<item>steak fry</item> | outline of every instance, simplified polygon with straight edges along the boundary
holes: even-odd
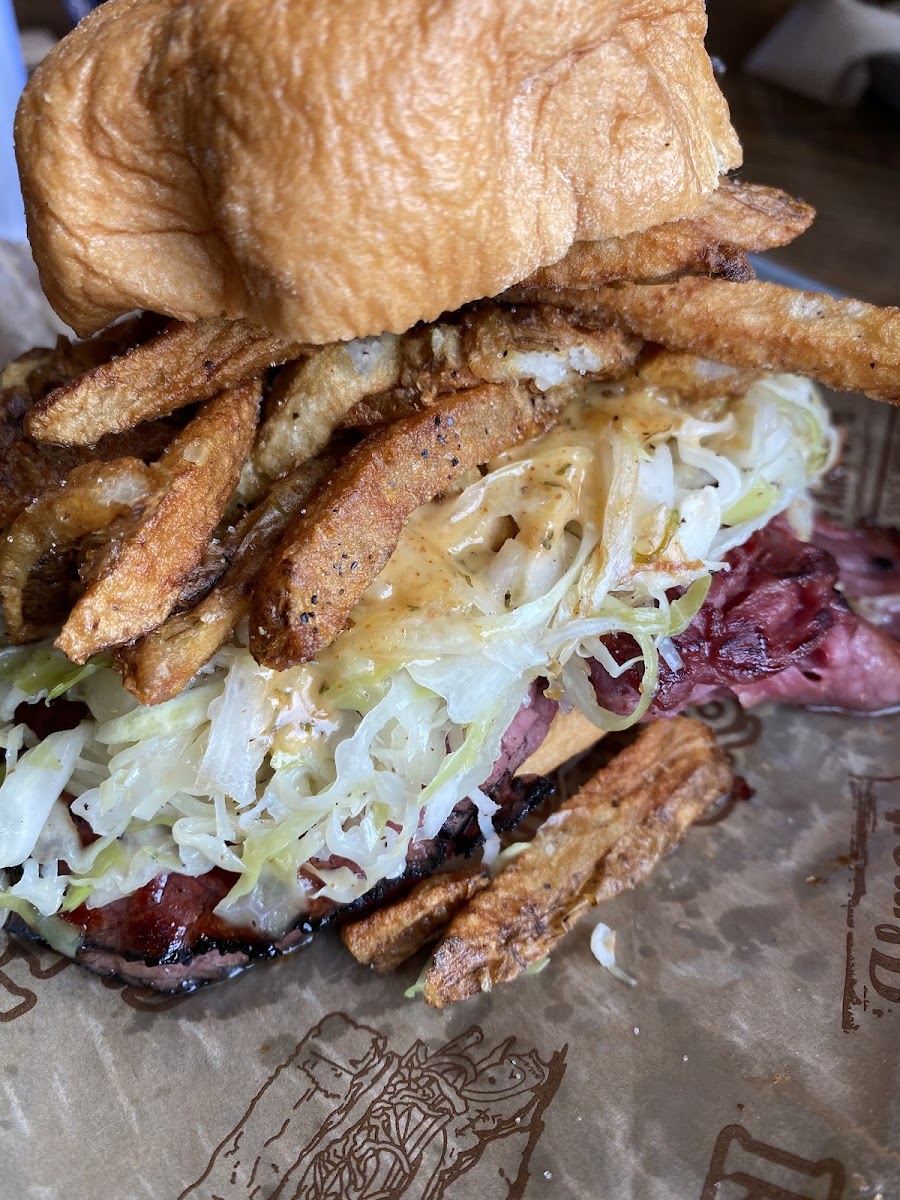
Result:
[[[724,365],[686,352],[669,350],[661,346],[646,345],[632,370],[625,378],[627,388],[655,388],[668,393],[676,393],[687,400],[696,401],[726,397],[742,397],[764,373],[758,370]]]
[[[26,415],[48,390],[106,359],[140,337],[151,334],[152,326],[140,317],[112,327],[88,342],[74,343],[60,337],[55,348],[30,350],[9,364],[0,374],[0,530],[10,525],[27,506],[45,492],[61,486],[71,471],[80,464],[97,461],[109,462],[120,457],[133,457],[148,461],[158,459],[180,426],[171,420],[144,424],[123,434],[107,436],[91,447],[61,447],[38,444],[25,435],[24,424]]]
[[[15,644],[38,640],[49,632],[42,623],[34,624],[25,618],[26,593],[30,581],[41,564],[50,557],[61,558],[85,536],[106,529],[115,519],[131,516],[156,500],[166,481],[165,473],[130,457],[107,463],[90,463],[76,467],[62,486],[46,492],[17,518],[0,547],[0,590],[9,639]]]
[[[597,305],[621,318],[626,327],[648,340],[734,366],[788,372],[809,376],[836,390],[859,392],[878,400],[900,403],[900,310],[892,307],[879,308],[854,300],[840,300],[814,293],[801,292],[764,282],[733,284],[720,280],[691,277],[672,283],[652,285],[621,284],[590,292]],[[568,293],[567,298],[584,306],[586,292]]]
[[[556,421],[557,404],[547,399],[536,400],[517,386],[484,385],[443,399],[428,409],[367,437],[355,448],[288,531],[254,592],[250,624],[250,649],[261,665],[280,670],[315,658],[345,627],[352,607],[381,570],[396,547],[408,516],[467,470],[549,429]]]
[[[733,780],[727,759],[708,728],[695,720],[678,717],[649,724],[634,743],[623,751],[542,825],[532,843],[455,917],[436,952],[424,984],[424,1000],[438,1009],[513,979],[546,956],[589,907],[641,882],[663,855],[677,845],[687,829],[713,801],[731,788]]]
[[[475,869],[438,873],[421,881],[401,900],[376,910],[359,920],[345,924],[341,929],[341,937],[348,950],[361,964],[372,966],[376,973],[383,974],[393,971],[428,943],[437,938],[449,922],[473,896],[488,886],[491,877],[486,869]]]
[[[652,282],[673,278],[685,273],[721,275],[736,282],[753,278],[745,255],[790,243],[810,226],[815,216],[813,208],[777,189],[726,179],[707,199],[699,214],[619,238],[577,243],[561,261],[536,272],[519,287],[562,288],[594,287],[612,281]]]
[[[485,304],[474,312],[465,314],[462,321],[462,352],[468,371],[478,380],[490,383],[532,382],[538,390],[545,391],[556,386],[569,386],[587,379],[616,378],[633,363],[641,347],[640,340],[623,335],[609,320],[595,312],[566,312],[549,305],[519,305],[509,310],[495,304]]]
[[[441,395],[475,387],[480,383],[516,383],[534,380],[539,389],[589,378],[613,378],[634,361],[640,342],[595,314],[583,318],[550,306],[522,305],[513,311],[488,302],[461,313],[456,322],[426,326],[399,337],[391,335],[320,347],[301,363],[290,364],[278,375],[241,489],[243,498],[257,494],[263,485],[319,452],[336,427],[358,428],[395,421],[431,405]]]
[[[165,416],[192,402],[208,399],[226,388],[257,375],[262,370],[296,356],[301,349],[246,322],[205,319],[189,324],[172,322],[162,334],[54,389],[37,403],[25,419],[26,432],[36,441],[67,445],[92,445],[104,434],[126,431],[143,421]]]
[[[104,567],[74,607],[55,644],[74,662],[83,662],[95,652],[131,641],[157,626],[171,612],[188,577],[202,559],[212,533],[231,498],[254,435],[261,396],[261,383],[258,378],[225,392],[205,404],[197,416],[177,436],[158,463],[171,482],[157,505],[129,533],[109,545]]]
[[[366,396],[393,387],[399,379],[399,337],[387,334],[379,338],[361,339],[352,343],[335,343],[318,348],[302,361],[288,364],[277,376],[267,403],[266,412],[242,484],[243,496],[259,494],[266,484],[316,455],[327,445],[332,433],[350,409]]]
[[[170,617],[131,646],[123,647],[115,657],[126,688],[144,705],[158,704],[177,695],[217,650],[230,638],[239,622],[248,614],[252,587],[289,523],[336,465],[336,457],[327,453],[318,456],[273,485],[264,500],[244,518],[236,530],[230,564],[218,582],[194,608]]]

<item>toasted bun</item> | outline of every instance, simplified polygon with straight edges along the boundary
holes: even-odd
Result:
[[[31,240],[45,290],[58,314],[84,336],[130,309],[148,309],[183,319],[213,316],[243,317],[293,339],[318,343],[410,327],[474,299],[495,294],[566,253],[573,241],[630,233],[695,211],[723,172],[739,164],[740,151],[703,47],[704,0],[284,0],[108,0],[53,51],[26,88],[17,117],[17,146]]]

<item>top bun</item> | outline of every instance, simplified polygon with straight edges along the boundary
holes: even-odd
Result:
[[[295,340],[318,343],[408,328],[475,299],[491,296],[566,254],[573,241],[622,235],[695,212],[724,172],[740,164],[740,149],[703,45],[706,23],[703,0],[203,0],[108,0],[63,40],[34,74],[21,100],[15,134],[30,237],[46,294],[59,316],[84,337],[128,310],[146,309],[186,320],[210,316],[242,317]]]

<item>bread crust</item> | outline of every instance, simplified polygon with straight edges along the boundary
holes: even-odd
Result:
[[[563,256],[574,241],[619,236],[695,212],[722,173],[740,164],[740,150],[702,43],[706,24],[703,0],[412,0],[108,0],[54,50],[30,81],[20,104],[15,132],[30,235],[45,291],[58,314],[84,336],[131,309],[147,309],[184,319],[214,316],[243,317],[291,339],[317,343],[408,328],[475,299],[490,296]]]

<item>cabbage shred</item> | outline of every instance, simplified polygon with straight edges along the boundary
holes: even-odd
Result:
[[[243,635],[219,652],[179,697],[153,708],[137,705],[104,657],[76,668],[49,645],[0,649],[0,746],[5,752],[5,776],[0,787],[0,908],[31,912],[37,921],[81,906],[98,907],[128,895],[163,873],[203,874],[217,865],[236,877],[219,913],[242,924],[251,917],[278,937],[295,921],[312,893],[344,903],[403,871],[411,842],[435,836],[461,798],[472,797],[485,831],[495,806],[480,789],[500,754],[501,739],[538,678],[606,731],[640,720],[654,696],[660,655],[677,670],[677,650],[671,640],[691,622],[726,554],[782,511],[808,533],[808,489],[834,461],[837,439],[813,384],[780,375],[757,383],[742,398],[686,404],[658,392],[585,386],[553,431],[496,459],[414,513],[390,562],[354,611],[351,626],[315,663],[273,673],[252,661]],[[627,718],[601,708],[588,678],[592,657],[614,676],[627,668],[613,661],[602,639],[618,632],[632,635],[644,670],[640,703]],[[19,704],[63,695],[85,703],[91,718],[42,742],[14,716]],[[70,813],[85,819],[97,839],[85,847]],[[687,589],[679,601],[666,599],[673,588]]]

